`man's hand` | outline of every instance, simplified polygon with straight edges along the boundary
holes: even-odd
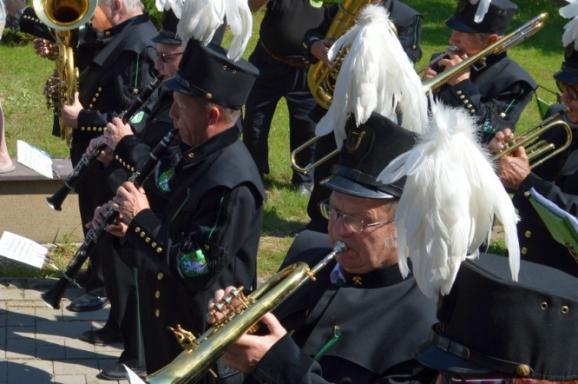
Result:
[[[318,40],[311,45],[310,50],[311,55],[319,60],[324,62],[328,65],[332,65],[328,58],[328,52],[334,41],[326,40]]]
[[[27,0],[5,0],[4,2],[6,11],[8,15],[14,18],[17,15],[18,11],[26,7],[27,6],[26,1]]]
[[[106,145],[106,147],[100,151],[99,156],[98,154],[97,160],[101,162],[103,165],[108,166],[111,164],[114,158],[113,151],[111,151],[104,136],[102,135],[91,140],[85,152],[87,156],[91,155],[98,147],[102,145]]]
[[[108,202],[102,206],[97,207],[95,210],[92,221],[86,227],[95,229],[101,227],[104,223],[106,218],[105,213],[115,208],[114,207],[112,202]],[[125,236],[128,226],[119,221],[106,226],[105,230],[112,235],[121,238]]]
[[[145,209],[149,209],[150,207],[148,200],[144,191],[142,188],[137,188],[132,182],[127,181],[118,188],[115,196],[113,199],[114,207],[119,213],[121,222],[125,224],[129,225],[136,215]]]
[[[79,100],[78,92],[76,92],[73,104],[69,105],[63,105],[62,109],[61,116],[65,124],[73,128],[78,128],[78,118],[80,111],[84,109],[82,105]]]
[[[444,58],[438,61],[438,65],[444,68],[444,70],[450,68],[454,67],[464,61],[468,56],[465,54],[460,55],[459,52],[449,51],[447,53],[447,58]],[[470,78],[470,69],[461,74],[449,80],[448,83],[449,85],[454,86]]]
[[[494,155],[499,153],[505,149],[511,144],[513,143],[514,139],[514,135],[511,129],[507,128],[497,132],[492,140],[488,143],[487,147],[489,152]]]
[[[261,322],[269,329],[269,334],[261,336],[251,335],[246,333],[227,347],[224,356],[225,363],[231,367],[244,373],[249,373],[253,372],[258,364],[270,349],[282,338],[287,334],[286,330],[272,313],[267,313],[261,318]]]
[[[502,156],[500,159],[498,175],[505,187],[516,191],[531,172],[530,164],[525,149],[521,146],[514,150],[510,156]]]
[[[244,373],[252,373],[257,365],[273,345],[286,335],[287,331],[273,314],[267,312],[260,321],[269,329],[269,334],[261,336],[252,335],[245,333],[236,341],[229,345],[224,355],[224,362],[231,367]],[[230,312],[242,304],[237,298],[233,298],[228,305],[221,306],[220,310],[216,310],[216,302],[222,302],[225,295],[230,296],[235,287],[230,286],[223,290],[217,290],[214,294],[214,298],[208,303],[209,315],[209,323],[213,324],[218,321],[229,316]]]
[[[117,145],[123,137],[130,135],[134,135],[130,125],[123,123],[121,119],[115,116],[107,125],[104,132],[104,136],[109,147],[113,150],[115,150]]]

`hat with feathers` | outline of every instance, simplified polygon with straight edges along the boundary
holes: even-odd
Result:
[[[509,0],[459,0],[455,14],[445,24],[453,30],[469,33],[493,33],[504,34],[518,9],[517,5]]]
[[[172,10],[168,10],[168,11],[164,13],[162,28],[158,35],[153,38],[153,42],[162,44],[173,45],[181,45],[182,41],[180,37],[176,34],[176,30],[177,26],[179,20],[178,19]]]
[[[574,0],[566,0],[568,4],[560,9],[559,13],[563,17],[570,20],[564,27],[564,33],[562,37],[562,43],[565,48],[564,61],[561,66],[561,70],[554,75],[555,79],[564,83],[572,85],[578,84],[578,1]]]

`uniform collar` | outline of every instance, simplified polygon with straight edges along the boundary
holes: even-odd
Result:
[[[184,169],[198,163],[210,155],[232,144],[237,141],[240,135],[240,131],[237,124],[234,126],[213,137],[199,145],[193,147],[187,146],[183,149],[183,156],[181,161]]]
[[[351,274],[344,271],[340,268],[339,264],[336,264],[330,276],[331,282],[336,285],[344,287],[367,288],[377,288],[394,285],[400,283],[403,279],[397,264],[379,269],[363,274]]]
[[[144,13],[133,17],[125,21],[102,32],[98,33],[99,37],[104,40],[111,39],[117,35],[121,32],[128,26],[134,24],[145,22],[149,20],[148,14]]]

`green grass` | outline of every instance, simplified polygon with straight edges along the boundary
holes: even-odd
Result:
[[[52,63],[37,57],[31,45],[21,46],[9,46],[3,42],[0,46],[0,97],[4,98],[3,105],[7,120],[7,138],[11,154],[15,157],[16,139],[22,139],[35,145],[57,157],[67,156],[67,148],[61,140],[51,136],[52,116],[46,108],[42,91],[45,80],[52,71]],[[261,276],[269,274],[277,268],[292,240],[292,233],[307,221],[305,209],[308,200],[292,190],[289,185],[291,175],[288,141],[288,114],[285,102],[280,101],[270,132],[270,157],[271,173],[267,179],[269,185],[262,239],[260,249],[259,272]],[[543,11],[550,13],[550,19],[543,31],[509,53],[512,58],[516,60],[542,85],[551,89],[556,89],[552,76],[560,67],[563,57],[561,38],[564,22],[558,14],[558,8],[566,4],[564,0],[519,0],[521,11],[514,21],[515,28]],[[449,31],[445,26],[445,21],[453,12],[456,0],[405,0],[408,4],[419,10],[425,17],[422,36],[423,59],[415,66],[420,69],[427,63],[432,53],[441,51],[448,46]],[[522,132],[540,121],[536,105],[532,103],[523,114],[519,127]],[[247,58],[257,42],[259,24],[265,12],[261,11],[256,14],[253,37],[245,54]],[[65,251],[56,252],[56,257],[64,262],[70,253],[67,247]],[[496,243],[496,250],[500,250],[500,244]],[[546,96],[553,101],[553,96]]]

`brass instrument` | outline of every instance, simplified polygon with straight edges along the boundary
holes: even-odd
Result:
[[[330,66],[321,60],[309,67],[307,80],[309,88],[318,105],[326,109],[328,109],[331,102],[337,76],[342,60],[347,52],[341,51],[337,56],[334,63]],[[361,9],[372,2],[372,0],[345,0],[339,5],[339,9],[326,34],[325,39],[330,41],[335,40],[345,33],[354,24],[355,20]]]
[[[47,94],[47,103],[52,106],[56,115],[60,114],[62,106],[74,103],[74,94],[78,91],[78,70],[75,66],[74,59],[74,52],[72,46],[72,35],[71,31],[85,24],[92,18],[97,4],[97,0],[33,0],[33,8],[38,18],[48,27],[52,29],[58,48],[58,56],[55,62],[55,77],[50,80],[54,95]],[[66,126],[61,118],[59,119],[61,135],[70,144],[72,137],[72,127]]]
[[[292,264],[277,273],[247,297],[241,296],[240,290],[234,291],[233,296],[245,303],[244,307],[225,319],[223,323],[216,324],[197,338],[177,325],[175,333],[181,344],[186,349],[170,363],[158,371],[148,376],[147,383],[151,384],[188,383],[195,383],[204,376],[207,371],[225,351],[226,347],[237,339],[259,321],[262,316],[276,307],[286,298],[293,293],[303,284],[310,279],[314,280],[317,273],[333,260],[337,254],[346,250],[346,245],[338,241],[331,252],[312,268],[303,262]]]
[[[444,52],[435,57],[423,68],[418,71],[417,70],[418,75],[422,76],[428,68],[433,67],[435,67],[442,59],[447,58],[449,53],[451,52],[456,53],[460,50],[459,49],[458,47],[452,45],[447,48]]]
[[[503,150],[493,156],[493,160],[497,160],[504,156],[508,155],[521,146],[525,147],[532,169],[542,164],[546,161],[564,151],[571,145],[573,137],[572,130],[568,123],[562,120],[560,115],[565,111],[563,111],[546,119],[539,124],[528,131],[524,134],[519,136]],[[545,132],[556,128],[563,129],[566,136],[566,141],[557,147],[555,143],[549,142],[540,138]]]
[[[499,54],[522,43],[542,29],[549,15],[544,12],[529,21],[511,33],[501,38],[497,41],[479,52],[463,61],[454,67],[448,68],[434,78],[423,82],[423,87],[425,93],[434,92],[442,86],[446,84],[449,80],[465,72],[471,67],[491,55]]]

